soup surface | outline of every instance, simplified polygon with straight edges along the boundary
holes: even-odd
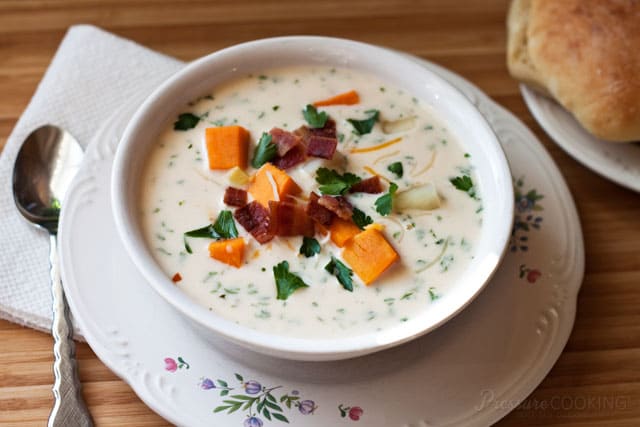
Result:
[[[474,256],[474,245],[482,225],[482,203],[474,184],[473,161],[446,126],[426,103],[369,75],[354,70],[304,66],[269,70],[259,75],[248,75],[214,89],[212,93],[190,103],[161,133],[144,169],[140,205],[142,229],[159,265],[192,300],[223,317],[256,330],[305,338],[341,337],[388,328],[411,319],[447,295],[448,288],[467,267]],[[356,249],[351,238],[340,247],[334,241],[339,214],[330,209],[331,222],[323,225],[314,220],[311,235],[277,236],[261,244],[238,220],[237,208],[223,202],[227,187],[249,190],[247,203],[255,199],[250,187],[259,179],[251,162],[268,159],[283,166],[268,148],[274,144],[273,127],[300,136],[323,124],[326,129],[334,120],[337,149],[330,159],[310,155],[308,140],[298,146],[308,150],[303,160],[284,171],[300,190],[284,197],[304,211],[312,192],[340,201],[350,215],[338,210],[352,230],[353,225],[383,239]],[[209,156],[233,157],[234,151],[216,153],[205,143],[206,128],[232,128],[239,125],[248,131],[247,166],[239,169],[210,169]],[[210,244],[234,237],[215,235],[213,223],[228,231],[231,217],[244,251],[224,245],[223,255],[213,259]],[[378,176],[379,192],[350,192],[354,179],[347,172],[362,180]],[[268,172],[264,177],[274,191],[272,199],[279,202],[274,174]],[[240,267],[233,266],[232,255],[240,255]],[[284,210],[279,221],[294,221]],[[318,150],[327,158],[330,144]],[[356,258],[346,256],[349,246]]]

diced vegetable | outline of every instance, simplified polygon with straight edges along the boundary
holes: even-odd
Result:
[[[240,186],[249,183],[249,176],[240,168],[236,166],[232,168],[229,172],[227,176],[228,179],[231,184]]]
[[[350,220],[345,220],[338,218],[334,218],[329,228],[330,232],[330,237],[333,243],[340,247],[344,247],[347,242],[356,235],[361,232],[360,231],[359,227]]]
[[[381,233],[376,229],[372,227],[362,231],[346,242],[342,255],[342,257],[363,282],[368,285],[373,282],[399,258],[398,254]]]
[[[392,121],[384,121],[382,124],[382,128],[384,133],[389,134],[397,133],[407,131],[413,128],[415,125],[416,120],[415,117],[409,117],[405,118]]]
[[[273,200],[277,201],[285,199],[289,195],[293,195],[298,194],[301,190],[292,178],[283,171],[268,163],[267,163],[259,169],[255,177],[248,190],[255,200],[265,207],[269,208],[269,201]]]
[[[175,283],[180,282],[182,279],[182,275],[181,277],[180,273],[175,273],[173,277],[172,278],[172,282]]]
[[[398,193],[395,195],[393,207],[397,211],[402,211],[406,209],[432,210],[441,207],[441,202],[435,187],[432,183],[426,183]]]
[[[236,239],[231,239],[212,242],[209,245],[209,251],[210,257],[224,263],[238,268],[243,264],[245,244],[243,238],[234,238]]]
[[[360,99],[358,94],[355,90],[351,90],[320,101],[314,102],[313,105],[317,107],[323,106],[344,105],[354,105],[359,103]]]
[[[210,169],[230,169],[237,166],[242,169],[247,168],[247,162],[249,138],[249,132],[244,128],[240,126],[223,126],[208,128],[205,131],[205,139]]]

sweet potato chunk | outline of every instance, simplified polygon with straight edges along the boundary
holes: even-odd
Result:
[[[210,257],[229,265],[239,268],[243,264],[245,243],[243,238],[236,238],[232,239],[211,242],[209,245],[209,251]]]
[[[399,258],[398,254],[381,233],[376,228],[369,228],[356,235],[345,243],[342,257],[363,282],[368,285],[374,281]]]
[[[333,219],[329,228],[330,233],[330,237],[333,243],[340,247],[344,247],[347,241],[348,241],[355,236],[360,233],[360,229],[350,220],[345,220],[337,217]]]
[[[210,169],[230,169],[237,166],[242,169],[247,168],[248,155],[249,133],[246,129],[240,126],[223,126],[208,128],[205,131],[205,138],[208,160]]]
[[[286,196],[298,194],[301,190],[292,178],[285,172],[279,169],[270,163],[265,163],[258,171],[248,190],[255,200],[265,207],[269,208],[269,201],[274,200],[285,200]]]

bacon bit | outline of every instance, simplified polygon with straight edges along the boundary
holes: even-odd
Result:
[[[319,136],[331,138],[337,138],[337,132],[336,123],[333,119],[329,119],[325,122],[325,126],[322,128],[314,128],[310,129],[311,133],[316,136]]]
[[[172,278],[172,282],[175,283],[176,283],[182,280],[182,275],[181,277],[180,273],[175,273],[173,277]]]
[[[247,204],[247,191],[233,187],[227,187],[225,191],[224,198],[224,203],[227,205],[237,207],[242,207]]]
[[[301,138],[303,143],[307,144],[310,137],[313,136],[320,136],[326,138],[332,138],[337,139],[336,121],[332,119],[328,119],[324,125],[324,127],[318,128],[311,128],[307,126],[301,126],[297,129],[292,132],[297,135]]]
[[[285,156],[285,154],[297,145],[301,144],[302,140],[299,136],[291,132],[276,127],[271,129],[269,133],[272,137],[272,143],[276,145],[278,152],[278,156],[281,157]]]
[[[382,149],[400,142],[403,138],[399,137],[383,143],[382,143],[372,147],[359,148],[355,148],[350,150],[350,153],[354,154],[357,153],[363,153],[375,151]]]
[[[252,201],[252,202],[238,209],[234,212],[234,217],[259,243],[263,244],[273,239],[274,235],[272,228],[272,223],[269,211],[257,201]]]
[[[292,148],[282,157],[277,158],[272,161],[272,164],[282,170],[288,169],[301,163],[306,160],[306,155],[305,148],[301,145],[297,145]]]
[[[334,215],[335,214],[328,209],[322,206],[318,202],[320,196],[313,192],[311,192],[309,201],[306,207],[305,211],[308,216],[317,223],[322,226],[329,226],[333,219]]]
[[[314,235],[315,230],[313,221],[305,213],[302,207],[294,203],[287,201],[270,201],[269,205],[271,213],[271,217],[274,227],[275,235],[282,236],[297,236],[302,235],[310,237]]]
[[[375,194],[381,193],[383,190],[379,175],[375,174],[374,176],[361,181],[351,187],[349,191],[352,193],[360,192],[364,193]]]
[[[350,203],[345,197],[341,196],[335,196],[323,195],[318,199],[317,203],[321,206],[329,210],[334,213],[339,217],[345,220],[351,220],[353,213],[353,207]]]
[[[331,159],[335,153],[337,146],[338,142],[336,138],[331,138],[320,136],[311,135],[307,142],[307,155],[327,159]]]
[[[382,179],[390,183],[391,181],[384,176],[380,174],[372,168],[367,166],[366,166],[362,168],[369,173]]]

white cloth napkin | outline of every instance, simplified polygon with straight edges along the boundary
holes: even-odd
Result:
[[[130,103],[134,97],[145,97],[160,83],[183,66],[181,62],[91,26],[82,25],[71,27],[63,40],[44,77],[9,138],[0,158],[0,265],[0,316],[13,322],[40,330],[50,330],[52,315],[52,299],[50,290],[48,257],[49,239],[45,232],[37,229],[25,221],[16,210],[11,191],[13,164],[22,141],[34,128],[47,123],[56,124],[70,131],[85,147],[103,121],[125,103]]]

